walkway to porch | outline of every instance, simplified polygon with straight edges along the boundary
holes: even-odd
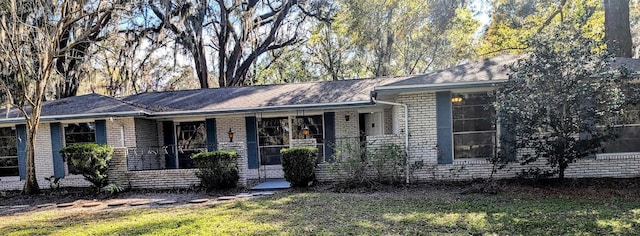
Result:
[[[251,188],[251,190],[271,190],[286,189],[290,188],[290,183],[285,180],[286,179],[280,178],[276,178],[278,179],[267,179],[266,181],[259,184]]]

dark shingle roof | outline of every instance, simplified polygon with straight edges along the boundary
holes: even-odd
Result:
[[[375,87],[403,80],[409,77],[390,77],[383,78],[348,80],[324,82],[299,83],[289,84],[242,87],[234,87],[207,89],[143,93],[123,98],[123,101],[145,107],[151,110],[160,112],[164,111],[217,110],[242,109],[265,107],[273,107],[312,104],[321,104],[363,102],[370,102],[370,93]]]
[[[523,56],[520,55],[505,55],[478,61],[471,62],[457,66],[423,75],[415,76],[412,78],[389,84],[387,86],[402,86],[421,85],[468,82],[493,81],[504,80],[508,79],[508,71],[505,66],[514,62],[519,58]]]
[[[97,94],[88,94],[84,95],[71,97],[50,101],[48,101],[43,104],[41,116],[43,117],[52,116],[60,116],[98,114],[131,113],[147,113],[148,111],[140,107],[128,104],[117,99]],[[11,109],[8,116],[6,115],[7,109],[0,109],[0,118],[21,118],[22,116],[17,109]]]
[[[141,106],[156,112],[171,111],[202,111],[235,110],[313,104],[347,103],[354,102],[370,102],[370,92],[379,87],[416,85],[497,80],[504,80],[508,78],[503,66],[514,61],[520,56],[514,55],[507,55],[476,62],[472,62],[444,70],[422,75],[399,77],[388,77],[321,82],[272,85],[245,87],[235,87],[208,89],[145,93],[130,96],[123,99],[124,101]]]

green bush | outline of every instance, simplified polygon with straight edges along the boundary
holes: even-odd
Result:
[[[85,144],[75,144],[63,148],[60,152],[64,157],[66,161],[71,163],[76,169],[71,173],[84,175],[84,178],[98,188],[102,188],[108,184],[107,177],[108,175],[109,165],[113,155],[114,150],[111,146],[104,144],[87,143]]]
[[[282,165],[285,179],[293,186],[300,187],[306,187],[311,181],[315,180],[315,173],[316,161],[318,154],[318,149],[314,147],[300,147],[296,148],[281,149]]]
[[[378,185],[399,185],[404,184],[407,173],[407,157],[406,152],[403,146],[395,144],[390,144],[374,145],[374,143],[369,141],[361,141],[354,139],[349,140],[344,140],[334,145],[334,153],[332,157],[333,161],[326,164],[330,174],[338,187],[345,188],[374,187]],[[413,175],[415,171],[424,167],[424,163],[419,160],[414,163],[410,164],[408,175]]]
[[[204,152],[196,154],[191,157],[195,162],[196,168],[198,168],[196,175],[201,181],[201,186],[207,189],[222,189],[235,187],[239,179],[239,173],[237,165],[237,160],[240,156],[234,151],[214,151],[212,152]]]

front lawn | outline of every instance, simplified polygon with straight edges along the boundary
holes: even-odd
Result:
[[[398,193],[281,193],[263,198],[212,205],[180,205],[168,207],[98,210],[93,212],[84,208],[77,211],[52,209],[0,216],[0,231],[4,235],[129,235],[133,234],[184,235],[200,234],[205,235],[287,234],[298,235],[321,234],[411,235],[420,234],[444,234],[467,235],[471,234],[546,235],[574,234],[586,235],[621,234],[640,235],[640,198],[586,196],[572,197],[566,194],[551,195],[520,193],[504,193],[493,195],[472,194],[462,195],[448,191],[402,191]]]

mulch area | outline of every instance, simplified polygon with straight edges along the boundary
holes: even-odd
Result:
[[[292,191],[327,191],[351,193],[373,193],[377,192],[392,193],[416,193],[427,194],[431,193],[472,194],[486,194],[509,193],[536,196],[540,197],[565,196],[570,196],[584,198],[607,198],[611,197],[632,198],[640,198],[640,178],[583,178],[581,179],[566,179],[562,180],[554,179],[542,179],[534,181],[529,179],[513,179],[489,181],[485,180],[461,181],[446,181],[414,184],[403,186],[375,185],[366,187],[352,188],[348,188],[332,185],[319,185],[305,189]]]

